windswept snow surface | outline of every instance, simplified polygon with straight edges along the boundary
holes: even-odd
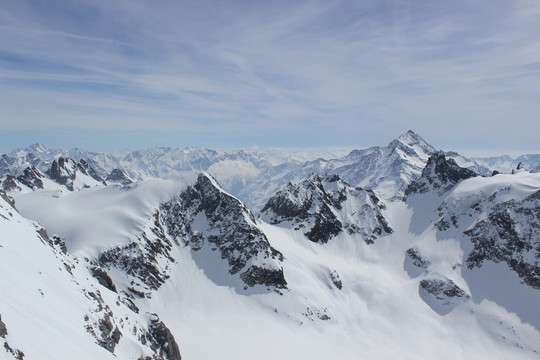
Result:
[[[148,308],[141,312],[135,311],[126,304],[126,297],[101,285],[91,274],[89,263],[66,252],[58,239],[50,238],[40,225],[24,218],[6,201],[4,194],[0,193],[0,326],[6,331],[0,331],[1,350],[0,359],[79,359],[87,360],[102,359],[134,359],[155,355],[155,349],[151,349],[149,341],[141,342],[141,337],[147,335],[152,310]],[[114,354],[99,345],[98,340],[114,350]]]
[[[488,178],[479,177],[466,180],[459,184],[444,200],[445,211],[456,220],[457,226],[439,234],[439,238],[452,238],[461,239],[461,246],[465,253],[464,259],[472,249],[473,245],[463,232],[472,228],[479,222],[489,217],[491,210],[499,204],[519,202],[540,190],[540,174],[532,174],[524,172],[511,175],[498,175]],[[540,312],[537,307],[540,302],[540,290],[534,288],[523,283],[516,273],[512,271],[507,263],[485,260],[480,268],[469,268],[463,264],[462,275],[466,281],[474,298],[478,301],[485,299],[493,301],[518,315],[523,321],[531,324],[540,330]],[[521,231],[525,235],[529,223],[515,223],[516,231]],[[532,239],[535,243],[530,244],[539,252],[540,240],[537,233]],[[522,260],[538,264],[539,258],[527,258],[527,252]],[[478,220],[471,222],[475,211]],[[538,222],[538,207],[536,213],[536,221]]]
[[[177,340],[183,359],[442,359],[540,359],[540,290],[536,286],[534,271],[529,278],[509,265],[515,259],[534,269],[537,233],[540,175],[523,170],[514,174],[460,179],[438,191],[411,194],[401,201],[406,187],[420,175],[434,148],[411,131],[385,146],[336,154],[329,160],[308,158],[314,153],[240,151],[228,152],[191,148],[156,148],[136,152],[93,153],[80,149],[61,152],[38,146],[12,153],[14,158],[0,157],[8,170],[33,165],[43,170],[60,155],[76,159],[94,158],[87,162],[104,176],[113,168],[121,168],[136,181],[130,185],[94,183],[88,188],[79,182],[73,191],[46,178],[44,189],[12,191],[20,215],[0,197],[0,331],[5,324],[8,332],[0,341],[25,353],[25,359],[133,359],[152,354],[149,346],[141,343],[141,332],[156,312]],[[218,183],[256,211],[289,181],[300,183],[314,172],[323,175],[336,172],[353,186],[372,187],[385,205],[378,214],[393,231],[379,232],[370,244],[357,232],[340,231],[323,243],[307,239],[303,222],[293,227],[274,225],[253,217],[240,201],[214,201],[197,190],[193,195],[205,210],[191,214],[181,193],[196,182],[199,169],[217,176],[207,186],[220,189],[207,194],[225,194]],[[232,239],[263,239],[280,254],[271,264],[286,280],[281,287],[267,286],[263,279],[252,288],[231,272],[230,258],[246,257],[246,266],[256,262],[263,268],[269,261],[264,251],[254,254],[250,247],[234,248],[231,241],[222,243],[224,223],[233,219],[249,223],[248,228],[227,223],[228,232],[243,231]],[[113,320],[123,334],[113,354],[98,345],[87,329],[86,314],[98,325],[97,303],[87,294],[98,291],[114,313]],[[508,236],[488,221],[494,212],[507,214],[520,242],[531,242],[506,251],[467,261],[482,235],[489,234],[495,247],[507,240]],[[360,203],[349,197],[336,218],[365,228],[366,218],[354,209]],[[89,269],[95,265],[107,271],[118,292],[111,291],[92,277]],[[67,245],[67,255],[38,235],[42,225],[50,236],[57,233]],[[484,174],[486,169],[455,153],[444,153],[460,165]],[[167,218],[165,203],[177,200],[179,211]],[[171,220],[179,231],[173,237],[166,222]],[[0,358],[15,358],[0,346]],[[132,300],[138,312],[125,305],[126,297]],[[241,208],[239,219],[228,216]],[[140,332],[132,335],[135,324]]]
[[[76,192],[70,192],[65,189],[39,191],[28,193],[13,193],[16,203],[17,209],[28,218],[36,220],[45,225],[48,231],[54,234],[60,234],[65,241],[69,251],[78,256],[95,257],[98,253],[114,246],[125,244],[141,233],[144,227],[151,223],[152,214],[159,205],[182,191],[193,176],[187,176],[181,179],[173,180],[151,180],[135,183],[132,187],[112,186],[102,186],[84,189]]]
[[[148,298],[136,299],[142,314],[155,311],[165,321],[178,342],[184,359],[304,359],[487,359],[539,359],[540,332],[494,300],[481,296],[477,298],[461,274],[462,250],[462,237],[438,239],[432,220],[411,226],[418,209],[414,205],[391,201],[383,213],[395,232],[381,237],[371,246],[355,236],[343,232],[325,244],[312,243],[301,232],[272,225],[259,221],[258,226],[266,235],[271,245],[284,255],[283,267],[288,289],[278,292],[242,294],[231,287],[215,284],[199,266],[190,248],[181,244],[173,246],[170,278]],[[126,241],[137,232],[123,227],[149,228],[152,209],[179,192],[191,181],[177,182],[142,182],[132,189],[118,188],[87,189],[56,198],[49,192],[16,195],[23,215],[39,219],[48,228],[66,238],[68,245],[75,253],[91,257],[112,243]],[[456,304],[444,315],[421,298],[420,279],[449,279],[471,296]],[[404,268],[406,250],[414,246],[433,263],[423,275],[411,277]],[[111,271],[111,276],[119,288],[130,285],[121,271]],[[470,184],[463,181],[455,190],[455,196],[467,193]],[[32,324],[30,319],[18,318],[19,331]],[[479,188],[489,187],[497,178],[492,179],[480,180]],[[336,273],[342,283],[342,290],[334,282]],[[532,180],[523,178],[524,187]],[[83,226],[87,221],[92,224],[85,230]],[[72,349],[75,354],[86,349]],[[10,300],[12,310],[18,306]],[[61,288],[64,280],[57,280]],[[16,285],[18,277],[11,280]]]
[[[188,252],[180,250],[178,261],[182,269],[156,293],[151,302],[165,318],[179,319],[170,326],[180,340],[184,358],[204,359],[277,359],[360,359],[538,359],[540,334],[530,326],[521,323],[518,317],[492,302],[485,300],[480,303],[470,301],[460,305],[447,315],[441,316],[420,299],[417,279],[411,279],[403,269],[403,252],[417,239],[417,235],[407,232],[411,211],[401,204],[393,204],[388,212],[400,234],[385,236],[371,246],[345,235],[341,235],[324,245],[313,243],[297,232],[263,223],[259,224],[274,247],[284,254],[284,268],[290,290],[281,295],[275,293],[246,296],[240,295],[231,288],[216,286],[196,265]],[[340,291],[331,281],[330,271],[336,271],[344,284]]]

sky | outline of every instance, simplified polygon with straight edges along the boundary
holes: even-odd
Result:
[[[52,1],[0,0],[0,150],[4,151],[38,142],[50,147],[80,147],[94,149],[200,146],[213,148],[234,147],[366,147],[385,144],[411,128],[437,148],[473,154],[540,153],[540,1],[532,0],[408,1],[404,0],[308,1],[200,0],[194,1],[150,0],[56,0]]]

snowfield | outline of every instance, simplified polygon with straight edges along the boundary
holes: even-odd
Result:
[[[25,359],[180,359],[234,359],[510,359],[540,359],[540,288],[536,286],[540,246],[537,224],[540,210],[540,174],[526,171],[485,177],[475,176],[448,183],[458,163],[469,168],[476,167],[455,155],[429,154],[433,147],[408,133],[400,141],[391,159],[412,157],[407,166],[357,181],[377,185],[375,194],[331,177],[306,177],[284,186],[261,215],[225,190],[209,173],[188,172],[173,179],[146,179],[127,185],[97,183],[71,191],[52,181],[42,189],[0,192],[0,326],[0,359],[15,359],[22,351]],[[242,189],[249,189],[266,170],[244,159],[227,158],[208,167],[232,179],[241,173]],[[401,186],[424,176],[423,187],[410,187],[405,198],[395,198],[407,190]],[[445,167],[422,170],[430,156],[436,155]],[[295,205],[298,211],[290,214],[278,207],[282,200]],[[127,160],[142,168],[147,155],[133,156]],[[192,156],[193,152],[167,154],[181,160]],[[315,228],[326,236],[310,238],[307,231]],[[223,155],[204,152],[206,157]],[[370,229],[370,237],[360,230]]]

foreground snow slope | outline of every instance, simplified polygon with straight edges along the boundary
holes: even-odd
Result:
[[[537,175],[518,175],[514,178],[474,178],[459,181],[442,194],[430,191],[411,195],[406,203],[396,201],[375,209],[394,232],[381,232],[375,241],[366,242],[361,232],[340,231],[323,242],[313,242],[304,233],[304,229],[256,221],[242,203],[225,192],[210,178],[202,177],[181,182],[141,182],[130,188],[91,188],[57,197],[46,191],[15,194],[23,215],[36,219],[66,240],[67,248],[80,256],[89,258],[88,266],[99,266],[108,273],[119,294],[130,299],[142,314],[157,313],[177,340],[184,359],[296,359],[300,358],[321,359],[539,359],[540,333],[526,313],[517,314],[497,298],[479,295],[474,284],[464,271],[470,240],[463,232],[482,217],[465,212],[463,218],[475,218],[467,223],[457,222],[458,230],[440,230],[437,224],[461,204],[472,197],[468,189],[477,189],[481,199],[487,198],[506,181],[515,182],[519,200],[540,188]],[[19,298],[25,298],[25,285],[19,286],[20,278],[35,278],[37,259],[28,265],[21,254],[20,267],[15,261],[2,263],[2,279],[11,277],[9,291],[2,291],[2,304],[8,303],[10,315],[1,308],[0,313],[10,332],[8,340],[16,348],[30,347],[22,332],[33,324],[24,307],[16,305]],[[237,286],[240,276],[233,270],[238,256],[246,266],[255,265],[282,271],[286,285],[281,281],[275,286],[245,283],[247,289]],[[84,300],[67,274],[53,280],[57,287],[72,289],[74,306],[83,308],[72,310],[75,321],[71,323],[61,314],[59,329],[73,328],[75,340],[84,337]],[[10,244],[17,244],[20,253],[40,253],[34,246],[15,240],[5,241],[2,235],[2,249],[6,258],[13,255]],[[20,219],[1,230],[17,239],[35,238],[34,233],[19,233],[19,227],[30,222]],[[92,344],[93,338],[87,336],[88,348],[70,349],[98,358],[106,358],[111,354]],[[245,254],[235,250],[236,242],[227,240],[230,227],[243,234]],[[32,304],[34,319],[43,308],[51,315],[62,310],[37,303]],[[120,349],[126,337],[122,337],[115,352],[119,358],[137,358],[139,352],[127,353]],[[355,215],[335,212],[336,218],[342,221],[364,223]],[[43,288],[38,277],[29,292],[37,299],[41,296],[33,287]],[[348,189],[345,193],[353,199],[365,191]],[[42,321],[41,332],[58,326]],[[332,197],[329,186],[340,182],[330,181],[322,187]],[[58,266],[51,258],[50,272],[56,273]],[[55,215],[69,220],[64,222],[48,214],[65,209]],[[130,314],[144,329],[149,324]],[[488,270],[481,281],[494,280]],[[312,181],[300,181],[296,186],[311,186]],[[366,204],[374,207],[373,198],[366,196]],[[115,294],[101,287],[103,298],[110,293]],[[17,270],[16,275],[11,275],[8,265]],[[54,358],[70,358],[67,352]],[[59,339],[47,338],[52,343],[59,344]],[[77,271],[88,274],[86,266]],[[104,260],[102,254],[115,254]]]
[[[70,192],[62,189],[54,190],[46,190],[28,193],[13,193],[18,208],[27,218],[34,219],[45,225],[50,232],[61,234],[67,245],[70,252],[78,256],[94,257],[100,252],[117,245],[128,243],[130,239],[139,235],[143,228],[151,222],[152,213],[162,203],[185,188],[191,177],[175,180],[151,180],[135,184],[128,188],[120,186],[105,186],[89,188],[76,192]]]
[[[168,343],[161,341],[160,336],[166,332],[166,328],[156,315],[139,311],[130,296],[117,290],[111,283],[107,283],[108,275],[101,269],[92,266],[88,263],[69,254],[60,238],[50,237],[41,226],[20,216],[9,197],[0,191],[0,279],[0,336],[4,345],[0,357],[8,359],[113,359],[117,358],[136,359],[140,357],[156,359],[162,358],[161,353],[177,354],[167,359],[180,359],[174,339],[170,337]]]

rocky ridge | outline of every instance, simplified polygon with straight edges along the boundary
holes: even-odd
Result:
[[[262,210],[260,216],[262,220],[269,223],[292,228],[303,232],[308,239],[314,242],[325,243],[342,232],[346,232],[350,235],[358,235],[367,243],[373,243],[379,236],[393,232],[382,213],[385,207],[381,200],[370,190],[350,186],[336,175],[322,177],[314,173],[311,177],[298,184],[290,183],[269,200]]]
[[[263,232],[258,228],[255,217],[240,201],[222,190],[215,180],[206,174],[200,174],[195,184],[187,188],[182,194],[170,201],[163,204],[160,208],[160,218],[166,226],[168,234],[176,241],[186,244],[195,252],[205,249],[219,253],[222,260],[227,263],[230,275],[238,275],[245,285],[245,289],[259,285],[272,289],[285,289],[287,285],[282,268],[280,264],[283,259],[282,254],[271,246]]]
[[[4,264],[9,265],[13,273],[35,273],[37,278],[27,277],[23,283],[12,277],[3,280],[3,287],[21,304],[34,304],[24,308],[14,307],[15,311],[3,314],[0,320],[0,335],[4,340],[4,347],[14,358],[23,359],[25,355],[31,358],[65,353],[67,344],[60,344],[54,334],[67,333],[77,346],[101,358],[108,359],[127,356],[126,349],[132,354],[134,349],[138,349],[141,358],[159,360],[180,360],[180,354],[176,341],[162,322],[158,322],[144,314],[140,314],[131,297],[124,292],[118,291],[105,269],[91,264],[70,254],[62,240],[57,236],[49,236],[44,228],[35,223],[21,217],[13,206],[13,200],[0,190],[0,224],[3,234],[0,255]],[[17,323],[28,316],[39,317],[44,313],[54,314],[54,326],[44,322],[34,323],[41,335],[36,341],[43,347],[42,353],[38,354],[21,343],[17,333],[12,334],[10,329],[18,328]],[[5,305],[12,308],[12,298],[2,299]],[[34,329],[27,329],[29,334],[33,334]],[[62,308],[61,313],[56,310]]]
[[[447,159],[445,155],[441,152],[436,152],[428,159],[425,167],[422,171],[422,175],[410,184],[405,191],[405,198],[415,193],[426,193],[430,191],[435,191],[439,196],[452,189],[459,181],[478,176],[474,171],[461,167],[452,159]]]

